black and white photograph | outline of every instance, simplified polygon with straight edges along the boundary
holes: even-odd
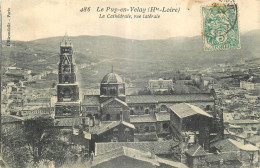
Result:
[[[1,0],[1,37],[1,102],[0,125],[0,168],[209,168],[260,168],[260,0],[106,0]]]

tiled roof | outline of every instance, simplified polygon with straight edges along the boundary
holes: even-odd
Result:
[[[128,105],[124,102],[123,101],[116,98],[112,98],[108,100],[101,104],[101,108],[102,107],[114,101],[116,101],[120,103],[120,104],[124,104],[123,105],[128,107]]]
[[[213,102],[214,100],[214,98],[212,94],[208,93],[198,93],[194,94],[185,94],[167,95],[144,95],[130,96],[126,96],[126,103],[147,103],[163,103],[167,102],[172,103],[193,102],[200,101]]]
[[[76,118],[67,118],[55,119],[54,121],[54,125],[58,127],[71,127],[75,125],[79,125],[82,124],[82,118],[80,117]],[[87,125],[89,124],[87,123],[86,123]],[[87,119],[86,121],[88,121]]]
[[[163,166],[161,167],[166,167],[171,166],[169,167],[180,168],[187,168],[189,167],[184,164],[183,163],[170,160],[163,158],[159,158],[158,156],[158,159],[157,159],[161,166],[162,164],[167,165],[168,166]]]
[[[22,118],[17,116],[9,115],[2,115],[1,118],[2,124],[8,123],[21,122],[25,119]]]
[[[237,148],[242,149],[240,150],[251,151],[257,151],[260,149],[255,146],[251,144],[247,144],[245,145],[237,141],[230,139],[228,139],[230,142],[237,146]]]
[[[248,138],[247,141],[254,143],[260,143],[260,136],[256,135],[255,136]]]
[[[239,151],[240,149],[234,144],[229,140],[231,139],[226,139],[222,140],[215,142],[211,144],[211,148],[213,147],[217,148],[220,152],[230,152]]]
[[[158,121],[170,121],[170,113],[166,112],[161,112],[159,113],[155,113],[156,119]]]
[[[100,143],[96,143],[96,155],[102,154],[109,150],[117,148],[123,146],[139,150],[147,152],[151,152],[152,151],[156,154],[172,154],[173,152],[172,148],[178,145],[178,142],[176,142],[172,140],[168,140],[166,141],[155,141],[137,142],[116,142]]]
[[[259,124],[259,121],[255,120],[251,120],[247,119],[248,120],[233,120],[227,121],[228,123],[233,124],[238,124],[236,125],[243,124]]]
[[[92,166],[95,166],[104,162],[106,162],[112,160],[121,156],[126,156],[131,158],[137,160],[149,163],[152,165],[160,166],[158,165],[160,165],[155,156],[155,158],[151,157],[151,153],[147,152],[144,152],[139,150],[126,147],[122,146],[122,147],[112,149],[103,154],[98,155],[93,158]]]
[[[84,95],[84,99],[82,101],[82,105],[88,105],[99,106],[100,104],[99,99],[99,95]]]
[[[135,129],[134,125],[124,121],[113,121],[111,122],[101,122],[101,125],[96,125],[92,127],[89,128],[89,132],[92,134],[96,134],[98,135],[103,133],[121,124],[122,124],[130,128]]]
[[[172,112],[173,112],[181,118],[183,118],[197,114],[209,117],[213,117],[212,116],[208,114],[208,113],[196,106],[186,103],[178,103],[180,104],[175,104],[169,107]]]
[[[207,155],[207,154],[201,146],[197,144],[194,145],[187,150],[186,153],[191,156],[203,156]]]
[[[239,163],[239,160],[236,154],[237,153],[229,152],[230,153],[225,152],[227,153],[223,153],[215,154],[211,153],[207,155],[206,154],[205,161],[210,163],[213,162],[217,162],[221,160],[226,161],[238,161]]]
[[[135,141],[157,141],[158,139],[157,135],[154,131],[154,133],[150,133],[138,134],[134,134],[134,137]]]
[[[130,115],[130,123],[145,123],[145,122],[147,123],[152,122],[156,122],[156,119],[154,115],[150,114],[145,114],[143,115]]]

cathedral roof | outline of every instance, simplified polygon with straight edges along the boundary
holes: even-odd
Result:
[[[103,78],[101,82],[101,84],[104,83],[114,83],[119,84],[123,83],[123,82],[122,78],[116,73],[113,72],[106,74]]]

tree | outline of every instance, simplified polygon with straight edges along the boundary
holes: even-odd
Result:
[[[65,142],[61,141],[60,136],[60,131],[54,127],[54,122],[52,118],[48,116],[37,116],[26,120],[26,121],[24,125],[24,138],[30,154],[32,159],[32,163],[36,168],[40,162],[42,160],[62,163],[64,161],[65,153],[69,146]]]
[[[54,121],[51,117],[42,115],[40,116],[35,116],[25,120],[22,131],[18,131],[11,134],[10,133],[3,136],[3,158],[9,163],[11,167],[20,168],[26,167],[30,165],[34,167],[39,167],[39,164],[46,163],[54,163],[58,165],[62,165],[67,159],[71,153],[70,144],[67,142],[65,142],[60,139],[61,131],[54,127]]]

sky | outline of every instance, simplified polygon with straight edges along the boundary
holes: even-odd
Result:
[[[8,25],[7,9],[10,8],[10,27],[11,25],[10,34],[11,40],[16,40],[27,41],[57,36],[62,36],[67,32],[70,36],[89,35],[93,36],[104,35],[115,36],[125,38],[142,40],[149,39],[162,39],[180,36],[186,36],[190,37],[200,35],[202,28],[201,23],[202,19],[201,10],[201,6],[206,6],[215,1],[211,0],[209,1],[203,0],[108,0],[104,1],[90,0],[2,0],[1,6],[2,10],[2,34],[3,41],[7,39],[7,23]],[[139,7],[147,8],[152,6],[159,7],[167,7],[180,8],[180,13],[160,13],[160,19],[119,19],[99,18],[99,13],[96,11],[97,7],[116,7],[120,8]],[[242,33],[257,29],[260,29],[260,0],[235,0],[239,8],[239,30]],[[91,7],[91,12],[80,12],[81,7]],[[106,15],[112,13],[103,13]]]

